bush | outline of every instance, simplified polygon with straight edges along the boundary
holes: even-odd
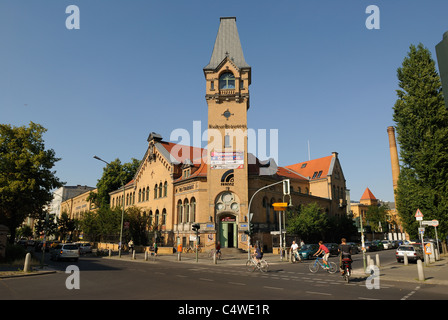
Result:
[[[25,248],[23,246],[19,245],[12,245],[8,244],[6,247],[6,261],[7,263],[11,263],[17,260],[23,260],[25,257],[27,252]]]

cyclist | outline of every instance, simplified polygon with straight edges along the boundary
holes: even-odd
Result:
[[[298,248],[299,248],[298,244],[294,241],[293,241],[291,246],[292,258],[295,259],[299,259],[300,261],[300,256],[298,254]]]
[[[261,259],[262,259],[263,254],[262,253],[259,247],[260,246],[255,246],[254,254],[252,255],[254,260],[255,260],[256,263],[259,264]]]
[[[349,263],[351,268],[351,261],[352,263],[351,256],[352,252],[351,250],[351,246],[346,243],[346,239],[344,238],[341,239],[341,243],[339,246],[338,250],[340,254],[340,267],[342,275],[345,271],[343,269],[343,260],[346,259],[345,261]]]
[[[221,248],[220,243],[218,240],[215,250],[216,248],[216,257],[221,256]]]
[[[323,241],[319,241],[319,246],[318,251],[312,256],[317,256],[321,254],[322,253],[324,254],[322,259],[325,267],[325,269],[329,269],[328,263],[327,263],[330,253],[329,249],[323,244]]]

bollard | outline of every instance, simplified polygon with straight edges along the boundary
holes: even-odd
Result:
[[[404,252],[403,257],[403,262],[406,267],[408,264],[408,258],[406,252]]]
[[[419,258],[417,261],[418,276],[420,281],[424,281],[425,279],[423,267],[423,264],[421,260]]]
[[[112,254],[112,250],[111,249],[107,250],[109,251],[109,256],[110,258]]]
[[[217,264],[216,251],[215,251],[213,255],[213,263],[216,264]]]
[[[145,261],[148,261],[148,253],[149,252],[145,251],[145,258],[144,256]]]
[[[367,266],[370,266],[371,264],[371,260],[370,255],[367,255],[366,258],[366,262]]]
[[[181,261],[181,253],[179,250],[177,253],[177,261]]]
[[[380,259],[379,254],[376,254],[376,264],[379,269],[380,266]]]
[[[25,272],[29,272],[30,270],[30,266],[31,254],[29,253],[27,253],[25,258],[24,269],[23,271]]]
[[[132,257],[133,261],[134,260],[136,259],[135,254],[135,250],[133,250]]]

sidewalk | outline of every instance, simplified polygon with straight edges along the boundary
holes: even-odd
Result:
[[[418,272],[418,268],[416,263],[411,262],[406,266],[402,263],[397,263],[389,264],[384,266],[380,266],[380,280],[390,281],[407,282],[430,284],[443,285],[448,285],[448,256],[442,256],[440,260],[428,265],[427,267],[423,265],[423,269],[425,280],[420,282]],[[369,276],[364,273],[363,268],[353,270],[353,275],[358,276],[362,275]]]
[[[448,285],[448,256],[441,256],[441,260],[435,262],[424,268],[425,281],[420,281],[418,275],[417,264],[412,262],[406,266],[402,263],[393,262],[380,267],[380,279],[387,281],[409,282],[430,284],[443,285]],[[123,255],[121,259],[118,256],[104,257],[107,259],[120,259],[135,262],[144,262],[148,263],[160,261],[166,261],[178,263],[189,263],[197,265],[204,265],[213,266],[213,260],[208,258],[203,254],[199,254],[198,262],[196,262],[196,255],[193,253],[181,255],[181,261],[178,261],[177,254],[167,255],[158,255],[154,261],[154,256],[149,256],[147,261],[144,260],[144,254],[136,254],[136,259],[132,260],[130,255]],[[218,260],[216,265],[223,265],[244,266],[247,260],[247,254],[239,254],[226,257],[222,260]],[[264,259],[268,261],[270,265],[291,264],[287,259],[280,261],[279,255],[270,253],[264,253]],[[363,268],[353,269],[354,277],[366,277],[370,276],[364,272]]]

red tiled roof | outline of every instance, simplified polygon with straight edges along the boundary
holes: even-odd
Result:
[[[363,194],[361,198],[361,200],[376,200],[376,199],[372,192],[371,192],[369,188],[366,188],[366,189]]]
[[[325,157],[316,159],[287,166],[285,168],[293,170],[303,176],[311,179],[315,176],[314,178],[324,178],[328,175],[333,155]],[[318,176],[321,170],[322,172],[319,177]],[[315,177],[316,171],[317,173]]]
[[[191,160],[195,164],[200,164],[202,159],[203,153],[206,149],[197,147],[193,147],[169,142],[161,141],[160,143],[178,162],[182,163],[187,159]]]

